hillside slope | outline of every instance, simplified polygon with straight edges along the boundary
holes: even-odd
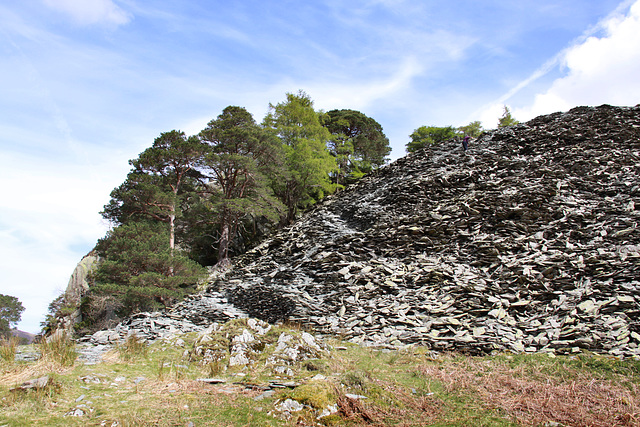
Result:
[[[288,320],[300,322],[322,332],[335,333],[366,345],[393,346],[415,343],[438,349],[453,349],[479,353],[501,348],[519,352],[547,351],[570,352],[581,348],[618,355],[640,355],[640,293],[640,234],[637,227],[640,214],[640,107],[603,106],[595,108],[579,107],[568,112],[542,116],[524,124],[487,133],[472,142],[466,153],[457,141],[435,145],[394,162],[337,195],[328,198],[291,227],[280,232],[237,260],[234,270],[212,284],[207,292],[193,296],[164,314],[142,314],[97,338],[112,340],[132,329],[150,338],[174,330],[194,330],[216,320],[247,315],[269,321]]]

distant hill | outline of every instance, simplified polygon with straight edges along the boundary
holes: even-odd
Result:
[[[12,335],[17,337],[28,341],[28,343],[32,343],[35,339],[36,335],[34,334],[19,330],[15,329],[11,330]]]

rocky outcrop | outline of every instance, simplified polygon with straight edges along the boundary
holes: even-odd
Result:
[[[93,270],[99,258],[92,252],[87,255],[78,263],[71,276],[65,292],[65,298],[68,303],[78,304],[84,293],[89,289],[88,278],[89,275]]]
[[[623,356],[640,355],[640,231],[640,106],[624,108],[603,106],[595,108],[581,107],[568,112],[542,116],[523,124],[490,132],[471,142],[466,153],[457,140],[435,145],[401,159],[362,179],[359,183],[321,203],[292,226],[281,231],[237,260],[235,269],[210,285],[209,289],[162,314],[163,318],[190,322],[201,327],[213,320],[223,321],[234,316],[251,316],[270,321],[287,320],[302,323],[324,333],[339,334],[352,341],[373,346],[425,345],[438,350],[461,350],[479,354],[490,350],[573,352],[583,349]]]
[[[66,289],[63,295],[64,299],[64,305],[69,312],[68,313],[58,313],[59,317],[57,328],[65,330],[72,334],[74,325],[82,320],[82,316],[80,310],[81,299],[89,288],[88,278],[97,265],[98,258],[93,251],[83,257],[81,261],[77,264],[71,276]]]

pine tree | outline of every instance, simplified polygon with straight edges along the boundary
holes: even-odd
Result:
[[[514,118],[512,116],[510,109],[505,105],[504,107],[503,114],[499,120],[498,126],[499,128],[517,125],[519,122]]]
[[[332,110],[327,113],[327,119],[324,125],[332,133],[332,138],[329,144],[330,152],[336,157],[339,171],[335,174],[337,184],[344,182],[353,182],[366,173],[383,165],[386,161],[391,150],[388,139],[384,134],[381,125],[373,119],[358,111],[345,109],[343,110]]]
[[[98,241],[96,250],[101,259],[93,279],[93,283],[90,288],[93,294],[115,296],[119,303],[119,315],[124,316],[140,311],[156,309],[180,300],[184,295],[194,290],[197,284],[206,274],[206,270],[180,253],[172,251],[168,243],[169,227],[163,223],[148,221],[137,221],[121,225],[108,232],[105,238]]]
[[[133,167],[125,182],[111,193],[112,198],[109,204],[105,206],[102,216],[118,224],[124,224],[130,220],[151,219],[169,224],[169,246],[173,252],[175,245],[175,223],[180,201],[179,198],[182,188],[187,184],[190,174],[195,175],[194,166],[202,156],[204,148],[196,136],[187,138],[183,132],[173,130],[161,134],[154,142],[152,146],[140,154],[138,158],[129,162]]]
[[[218,266],[225,267],[229,265],[229,246],[238,229],[241,219],[249,215],[266,217],[276,222],[284,209],[281,203],[273,194],[267,177],[281,164],[281,145],[273,133],[257,125],[250,113],[241,107],[229,106],[200,133],[200,138],[207,147],[207,153],[203,158],[200,165],[201,171],[209,180],[201,191],[208,196],[208,204],[212,212],[216,213],[220,227],[218,246]]]

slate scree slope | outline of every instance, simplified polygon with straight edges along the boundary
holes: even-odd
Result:
[[[210,283],[208,289],[161,313],[141,313],[121,323],[115,329],[97,332],[90,341],[103,343],[118,340],[133,332],[150,340],[176,332],[203,329],[212,322],[247,316],[273,322],[285,320],[301,323],[320,333],[338,334],[354,342],[383,348],[417,343],[438,350],[460,350],[478,354],[498,349],[519,352],[551,351],[561,353],[587,350],[621,356],[640,355],[640,107],[584,107],[540,117],[519,125],[486,133],[471,142],[465,153],[457,140],[427,147],[374,172],[346,190],[328,198],[287,229],[282,230],[234,261],[235,268]]]

